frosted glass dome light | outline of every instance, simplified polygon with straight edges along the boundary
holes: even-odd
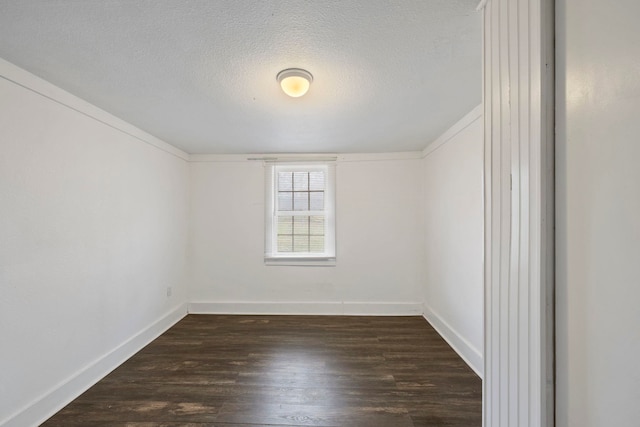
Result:
[[[301,97],[308,92],[310,85],[313,80],[313,76],[307,71],[302,69],[292,68],[279,72],[277,76],[277,80],[280,84],[283,91],[290,97]]]

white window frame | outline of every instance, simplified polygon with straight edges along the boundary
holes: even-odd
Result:
[[[320,162],[308,163],[288,162],[265,163],[265,193],[266,197],[265,204],[265,265],[326,266],[336,266],[335,190],[335,162]],[[276,188],[277,182],[276,177],[278,172],[313,171],[321,170],[325,172],[324,211],[304,211],[305,215],[316,214],[325,216],[325,253],[277,253],[277,192]],[[291,211],[292,216],[296,215],[296,211]]]

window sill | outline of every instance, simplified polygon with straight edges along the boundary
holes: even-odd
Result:
[[[332,267],[336,266],[336,259],[333,257],[272,257],[264,259],[265,265],[270,266],[321,266]]]

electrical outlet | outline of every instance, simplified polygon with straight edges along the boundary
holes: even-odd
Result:
[[[166,290],[166,296],[169,297],[172,295],[172,287],[170,286],[168,286]]]

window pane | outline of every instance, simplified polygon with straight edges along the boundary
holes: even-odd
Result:
[[[267,173],[273,173],[267,181],[272,183],[272,187],[267,189],[270,198],[264,206],[267,216],[266,229],[269,234],[265,239],[265,259],[300,259],[321,257],[326,255],[333,257],[335,253],[333,221],[334,189],[334,170],[332,166],[318,163],[306,164],[301,163],[289,165],[285,164],[268,165]]]
[[[278,224],[277,225],[277,235],[289,235],[293,234],[293,217],[289,216],[279,216],[277,219]]]
[[[295,216],[294,219],[293,234],[297,235],[309,235],[309,216]]]
[[[323,236],[311,236],[310,239],[310,252],[316,253],[320,253],[324,252],[324,242],[325,240]]]
[[[298,235],[294,236],[294,252],[309,252],[309,236],[303,236]]]
[[[294,191],[307,191],[309,188],[309,184],[308,180],[309,176],[309,172],[294,172],[293,175]]]
[[[285,211],[289,211],[293,210],[292,206],[293,198],[293,193],[291,192],[279,192],[278,195],[278,210]]]
[[[309,210],[309,199],[308,201],[309,193],[307,192],[295,192],[294,195],[294,210],[299,211],[304,211]]]
[[[309,190],[325,190],[325,175],[323,171],[313,171],[309,173]]]
[[[320,236],[324,236],[324,216],[311,216],[310,219],[310,234],[313,235]]]
[[[278,190],[281,191],[291,191],[293,190],[292,186],[293,177],[293,173],[291,172],[279,172],[278,175]]]
[[[278,237],[278,241],[277,245],[278,245],[277,251],[280,252],[292,252],[293,250],[293,236],[289,235],[290,236],[284,235],[279,235]]]
[[[322,191],[318,191],[314,192],[310,192],[310,210],[314,210],[319,211],[324,210],[324,192]]]

